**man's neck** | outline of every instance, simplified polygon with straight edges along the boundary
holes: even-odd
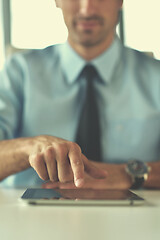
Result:
[[[112,43],[114,39],[114,37],[113,37],[109,39],[108,39],[104,42],[103,43],[92,46],[85,46],[81,44],[76,43],[71,40],[68,37],[68,41],[72,48],[84,59],[88,61],[90,61],[95,58],[102,54],[105,51],[109,48]]]

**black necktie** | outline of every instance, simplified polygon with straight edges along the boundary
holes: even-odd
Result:
[[[82,73],[84,77],[86,80],[86,94],[84,103],[82,109],[79,122],[76,139],[76,141],[80,146],[84,154],[88,159],[97,161],[101,161],[100,131],[100,127],[98,109],[94,85],[95,78],[97,78],[98,74],[96,70],[93,66],[89,65],[86,65]]]

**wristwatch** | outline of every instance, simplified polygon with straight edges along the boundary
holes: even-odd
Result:
[[[126,169],[126,172],[130,175],[132,179],[132,183],[133,183],[131,187],[131,189],[138,189],[142,187],[143,187],[144,181],[146,181],[148,177],[148,174],[151,169],[150,168],[147,164],[142,161],[133,159],[133,160],[128,161]]]

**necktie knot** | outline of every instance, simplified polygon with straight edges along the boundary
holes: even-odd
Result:
[[[91,81],[93,82],[93,79],[98,76],[98,73],[96,69],[93,65],[89,64],[88,64],[84,67],[83,71],[82,71],[85,78],[88,82],[92,82]]]

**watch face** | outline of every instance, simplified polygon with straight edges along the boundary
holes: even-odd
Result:
[[[148,173],[148,168],[146,164],[144,162],[136,160],[133,160],[129,162],[128,165],[128,169],[131,174],[138,177],[142,176],[146,173]]]

